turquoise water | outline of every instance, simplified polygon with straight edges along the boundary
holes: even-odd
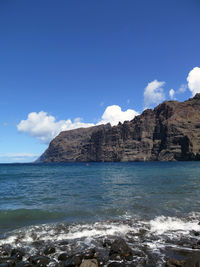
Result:
[[[143,218],[151,219],[161,215],[168,216],[185,216],[192,212],[200,212],[200,162],[175,162],[163,163],[165,162],[143,163],[140,162],[136,163],[92,163],[86,164],[82,163],[50,164],[0,164],[0,233],[10,230],[28,225],[56,222],[78,223],[101,221],[120,218],[124,216],[136,216]]]

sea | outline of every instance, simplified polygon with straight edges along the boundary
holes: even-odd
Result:
[[[105,249],[105,239],[111,242],[117,238],[123,238],[134,251],[134,259],[136,266],[144,266],[144,262],[149,263],[153,259],[156,266],[164,266],[167,257],[172,257],[175,251],[196,251],[200,249],[196,244],[200,244],[200,162],[139,162],[119,163],[79,163],[23,164],[0,164],[0,246],[23,247],[30,255],[36,253],[41,244],[53,244],[57,247],[55,258],[62,250],[77,251],[94,247],[100,250]]]

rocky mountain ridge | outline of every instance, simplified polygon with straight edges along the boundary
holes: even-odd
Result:
[[[200,160],[200,94],[196,94],[195,97],[183,102],[173,101],[166,101],[154,108],[145,110],[141,115],[136,116],[133,120],[124,122],[112,127],[110,124],[72,130],[62,132],[52,140],[48,148],[38,160],[40,162],[88,162],[92,161],[97,162],[122,161],[175,161]]]

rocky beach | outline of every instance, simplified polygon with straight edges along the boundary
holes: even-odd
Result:
[[[179,219],[175,218],[159,217],[153,220],[140,222],[127,219],[123,221],[112,221],[81,225],[79,224],[68,225],[64,224],[50,225],[43,225],[21,229],[13,232],[0,241],[0,267],[23,267],[36,266],[44,267],[48,266],[53,267],[59,266],[66,267],[90,267],[105,266],[114,267],[119,266],[152,267],[156,266],[179,267],[195,267],[200,265],[200,223],[193,213],[189,218]]]

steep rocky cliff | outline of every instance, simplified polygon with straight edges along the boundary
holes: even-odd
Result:
[[[163,161],[200,160],[200,94],[196,94],[196,96],[184,102],[172,101],[166,101],[159,105],[153,110],[149,109],[145,110],[142,114],[136,117],[131,121],[127,121],[122,124],[120,123],[116,126],[105,125],[62,132],[50,143],[49,147],[38,161],[47,162],[89,161]]]

